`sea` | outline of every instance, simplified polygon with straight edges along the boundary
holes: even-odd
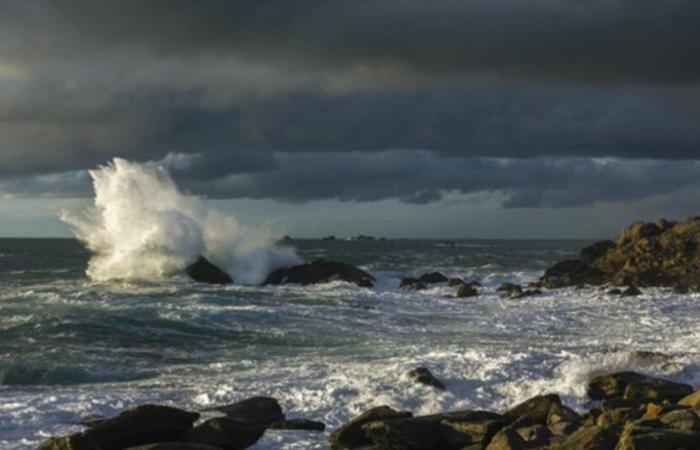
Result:
[[[634,370],[692,384],[700,385],[700,294],[679,295],[663,289],[645,289],[640,297],[609,296],[604,288],[546,290],[540,295],[515,300],[502,298],[496,290],[501,282],[534,282],[551,263],[576,256],[590,241],[566,240],[291,240],[281,243],[303,260],[322,258],[350,263],[370,272],[378,280],[373,290],[341,282],[310,286],[205,285],[180,276],[97,280],[86,273],[93,252],[76,239],[0,239],[0,449],[7,450],[32,449],[48,437],[80,431],[80,418],[91,415],[111,416],[127,408],[148,402],[199,410],[260,395],[278,398],[288,418],[306,418],[325,422],[327,432],[269,430],[252,449],[327,449],[328,432],[369,407],[384,405],[420,414],[469,409],[502,410],[539,393],[557,393],[568,406],[581,410],[591,405],[586,397],[586,381],[594,375],[615,370]],[[398,288],[401,278],[433,271],[482,283],[478,298],[455,298],[455,289],[442,283],[419,291]],[[412,382],[405,373],[418,366],[428,367],[447,387],[442,391]]]

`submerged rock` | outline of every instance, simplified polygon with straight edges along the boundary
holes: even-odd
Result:
[[[278,269],[269,274],[263,284],[268,285],[295,284],[305,285],[325,283],[339,280],[357,284],[358,286],[372,288],[375,280],[370,274],[358,268],[345,263],[318,259],[312,262],[286,268]]]
[[[682,222],[670,222],[662,220],[652,223],[636,222],[625,228],[615,241],[608,240],[599,242],[583,249],[578,259],[559,262],[548,269],[541,279],[543,286],[550,288],[611,283],[615,285],[640,286],[679,286],[679,291],[700,286],[700,217],[692,217]]]
[[[233,283],[232,277],[227,273],[212,263],[202,256],[200,256],[195,262],[186,267],[185,271],[188,276],[194,280],[200,282],[212,284],[229,284]]]
[[[423,384],[434,387],[441,390],[446,389],[443,383],[435,377],[429,369],[425,367],[418,367],[408,372],[407,376],[412,379],[418,383]]]

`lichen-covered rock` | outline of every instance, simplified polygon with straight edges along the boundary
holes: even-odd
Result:
[[[462,448],[469,445],[478,444],[487,444],[496,433],[510,422],[508,419],[501,415],[485,411],[465,411],[448,414],[440,423],[441,440],[445,448]]]
[[[690,408],[700,410],[700,388],[694,392],[684,397],[678,401],[678,404],[690,407]]]
[[[602,241],[583,249],[578,259],[563,261],[554,265],[547,270],[541,279],[543,286],[551,288],[584,285],[598,285],[606,283],[631,286],[683,286],[684,288],[700,286],[700,217],[692,217],[680,222],[658,221],[654,223],[636,222],[625,228],[615,241]]]
[[[505,412],[504,416],[512,420],[516,420],[520,421],[526,418],[533,423],[546,424],[549,413],[553,405],[561,405],[561,398],[556,394],[549,394],[547,395],[542,395],[531,398],[519,404]]]
[[[407,374],[408,377],[418,383],[423,384],[434,387],[440,390],[444,390],[445,388],[444,384],[440,380],[436,378],[428,368],[424,367],[417,367],[417,368],[410,370]]]
[[[327,283],[333,281],[345,281],[363,287],[372,288],[375,280],[370,274],[358,268],[345,263],[318,259],[310,263],[302,264],[286,268],[278,269],[269,274],[263,284],[268,285],[295,284],[306,285],[323,283]]]
[[[546,423],[550,431],[553,435],[558,436],[570,433],[578,427],[582,419],[580,415],[575,411],[561,404],[553,403],[550,408],[546,421]]]
[[[628,423],[622,432],[615,450],[654,450],[669,449],[700,450],[700,433],[685,431],[674,429],[665,429],[646,426],[635,423]]]
[[[626,386],[623,397],[626,399],[648,398],[662,400],[668,400],[672,402],[676,402],[694,391],[690,385],[675,382],[659,378],[647,377],[639,381],[633,381]]]
[[[588,386],[588,396],[594,400],[601,400],[617,398],[622,398],[626,388],[630,383],[643,381],[649,377],[635,372],[627,371],[601,375],[596,377],[589,381]]]
[[[329,437],[329,443],[333,449],[349,449],[371,445],[372,441],[366,436],[362,428],[366,424],[373,421],[385,420],[393,420],[411,417],[413,413],[397,411],[387,406],[379,406],[371,409],[357,416],[341,426],[332,433]]]
[[[582,426],[560,442],[550,447],[550,450],[610,450],[614,449],[618,439],[619,433],[619,429],[612,427],[590,426]]]

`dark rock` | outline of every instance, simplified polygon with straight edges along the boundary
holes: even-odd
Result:
[[[639,399],[646,398],[662,400],[668,400],[672,402],[676,402],[693,392],[693,388],[689,385],[675,382],[659,378],[648,377],[639,381],[633,381],[626,386],[623,397],[626,399]]]
[[[495,290],[498,292],[502,292],[509,293],[515,291],[522,291],[522,287],[520,285],[508,282],[504,282]]]
[[[183,438],[184,441],[192,443],[205,444],[229,450],[235,450],[244,449],[255,444],[264,433],[266,428],[265,426],[246,423],[225,417],[210,419],[186,432]]]
[[[80,418],[79,425],[82,425],[86,427],[91,428],[107,420],[107,418],[101,415],[97,414],[89,414]]]
[[[336,239],[337,238],[333,235],[332,235],[321,238],[324,241],[335,241]]]
[[[214,446],[203,444],[192,443],[172,442],[165,442],[163,443],[150,444],[136,447],[130,447],[124,450],[221,450],[221,447]]]
[[[526,290],[514,290],[507,294],[507,298],[514,299],[519,299],[539,295],[543,292],[539,289],[528,289]]]
[[[648,450],[675,449],[696,450],[700,449],[700,433],[673,429],[661,429],[654,427],[650,427],[635,423],[628,423],[624,428],[617,443],[616,450]]]
[[[468,284],[461,278],[450,278],[448,282],[448,286],[453,287],[457,287],[462,286]]]
[[[242,401],[228,405],[210,408],[206,410],[223,412],[227,418],[243,423],[255,425],[266,425],[283,420],[285,418],[281,407],[276,399],[268,397],[253,397]]]
[[[325,430],[325,425],[323,422],[315,421],[307,419],[288,419],[272,423],[268,428],[276,430],[300,430],[323,431]]]
[[[478,444],[486,445],[496,433],[510,422],[502,416],[494,413],[483,411],[464,411],[466,412],[452,413],[447,415],[440,423],[441,440],[445,448],[461,448],[469,445]]]
[[[372,441],[367,437],[362,429],[363,425],[373,421],[386,421],[412,417],[411,412],[402,412],[394,410],[387,406],[380,406],[368,410],[341,426],[329,436],[329,443],[333,449],[347,449],[372,445]]]
[[[594,400],[601,400],[617,398],[622,398],[628,384],[634,382],[643,381],[649,377],[635,372],[624,371],[615,373],[601,375],[596,377],[589,381],[587,391],[590,398]]]
[[[608,295],[621,295],[622,293],[622,291],[621,290],[617,288],[614,288],[609,290],[605,293]]]
[[[200,282],[212,284],[230,284],[234,282],[231,276],[202,256],[200,256],[195,262],[186,267],[185,271],[188,276],[194,280]]]
[[[700,388],[694,392],[684,397],[680,400],[678,402],[679,405],[686,406],[700,412]]]
[[[493,436],[485,450],[521,450],[531,448],[528,444],[516,430],[508,427],[501,430]]]
[[[430,273],[426,273],[422,275],[418,280],[423,283],[430,284],[440,283],[449,281],[447,277],[439,272],[434,272]]]
[[[420,280],[416,278],[412,278],[402,278],[399,286],[400,288],[418,290],[427,289],[427,284],[420,282]]]
[[[434,387],[443,391],[445,388],[444,384],[433,375],[430,370],[425,367],[418,367],[408,372],[408,377],[414,380],[419,383]]]
[[[465,298],[478,296],[479,294],[478,290],[474,287],[470,285],[465,284],[460,286],[457,290],[456,296],[459,298]]]
[[[526,418],[532,421],[532,423],[546,424],[548,415],[553,405],[561,405],[560,397],[556,394],[549,394],[534,397],[523,402],[505,412],[504,416],[512,420],[517,420],[519,421]]]
[[[541,280],[544,286],[553,288],[558,287],[612,283],[616,285],[655,286],[677,286],[678,292],[685,292],[687,288],[700,286],[700,218],[692,217],[684,221],[675,223],[664,221],[653,223],[636,222],[627,227],[615,241],[602,241],[584,249],[577,260],[562,261],[547,269]]]
[[[635,286],[631,286],[621,292],[621,296],[625,297],[632,296],[637,296],[642,294],[641,290]]]
[[[123,448],[174,440],[192,427],[192,423],[196,421],[199,415],[171,407],[155,405],[142,405],[124,412],[112,418],[105,420],[87,431],[63,438],[49,440],[40,447],[43,450],[80,450],[84,449],[119,450]]]
[[[576,430],[561,442],[550,447],[550,450],[614,450],[619,434],[619,429],[612,427],[590,426],[588,427],[581,427]]]
[[[553,403],[550,408],[546,421],[546,423],[550,431],[554,435],[567,435],[574,431],[579,425],[582,419],[580,415],[575,411],[561,404]]]
[[[374,241],[376,238],[372,236],[368,235],[359,235],[355,237],[354,240],[361,240]]]
[[[372,421],[362,426],[363,432],[372,442],[386,449],[409,450],[439,449],[441,440],[440,427],[440,416],[429,416],[427,417],[406,418],[404,419]]]
[[[318,259],[313,262],[276,270],[271,273],[264,282],[263,285],[298,284],[305,285],[323,283],[340,280],[356,284],[359,286],[371,288],[375,279],[368,273],[358,268],[345,263]]]

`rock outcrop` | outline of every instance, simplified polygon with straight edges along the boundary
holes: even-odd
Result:
[[[186,274],[195,281],[212,284],[229,284],[233,283],[232,277],[227,273],[202,256],[200,256],[195,262],[187,266],[185,269]]]
[[[692,217],[681,222],[670,222],[662,219],[656,222],[636,222],[624,229],[617,239],[602,241],[585,248],[581,251],[578,259],[562,261],[547,269],[540,281],[543,287],[556,288],[571,286],[598,285],[608,283],[619,286],[672,286],[683,292],[689,287],[695,289],[700,288],[700,217]]]
[[[269,274],[263,284],[268,285],[296,284],[305,285],[324,283],[335,281],[344,281],[356,284],[356,285],[369,288],[373,287],[375,279],[368,273],[358,268],[345,263],[318,259],[312,262],[286,268],[278,269]]]

